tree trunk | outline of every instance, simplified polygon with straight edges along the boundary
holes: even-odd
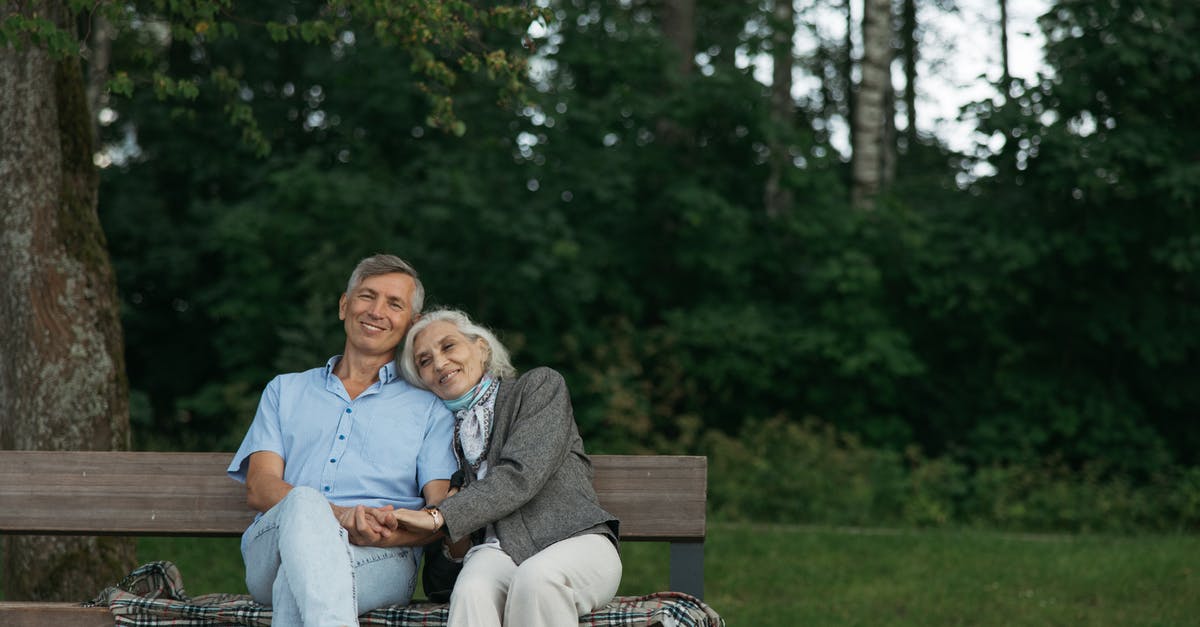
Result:
[[[91,113],[94,132],[94,137],[99,137],[97,115],[108,103],[106,84],[109,78],[109,68],[112,52],[113,26],[102,13],[96,12],[91,19],[91,31],[87,47],[88,68],[87,89],[87,99]]]
[[[916,0],[903,0],[900,42],[903,60],[905,83],[904,99],[907,127],[905,131],[906,144],[910,150],[915,146],[918,139],[916,121],[916,88],[918,52],[919,52],[918,39]]]
[[[79,59],[55,60],[44,47],[24,42],[0,48],[0,199],[0,319],[0,417],[0,447],[7,449],[92,450],[127,449],[129,440],[128,394],[115,282],[96,210],[98,179],[92,160],[93,135]],[[8,600],[80,600],[91,597],[126,574],[135,563],[132,540],[114,538],[22,537],[4,538],[4,593]],[[70,33],[73,24],[62,2],[27,2],[18,9],[7,3],[5,10],[49,17]],[[86,515],[63,502],[63,515]]]
[[[861,80],[855,102],[852,125],[852,152],[851,165],[853,181],[852,202],[854,207],[862,209],[874,208],[875,200],[889,176],[885,168],[887,161],[887,91],[891,89],[890,78],[890,64],[892,56],[890,17],[890,2],[886,0],[865,0],[863,19],[863,54],[861,66]]]
[[[846,109],[847,113],[846,120],[850,135],[848,141],[853,150],[854,144],[854,130],[853,117],[857,106],[856,97],[856,91],[854,85],[854,71],[855,65],[853,40],[854,22],[851,0],[844,0],[843,7],[845,11],[845,21],[844,56],[842,60],[844,80]]]
[[[670,92],[679,89],[691,77],[695,53],[695,0],[664,0],[660,8],[659,19],[664,38],[673,53],[672,58],[674,62],[668,69],[667,74],[668,79],[662,86],[664,99],[670,97]],[[669,117],[664,115],[656,121],[656,137],[666,145],[688,145],[692,143],[690,132],[682,127]]]
[[[895,121],[895,91],[891,83],[889,72],[887,87],[884,92],[883,136],[881,140],[880,151],[880,189],[888,189],[894,181],[898,157],[898,136]]]
[[[1002,66],[1002,77],[1001,81],[1004,99],[1007,100],[1010,96],[1010,90],[1012,81],[1009,62],[1008,23],[1008,19],[1007,0],[999,0],[999,6],[1000,14],[999,18],[1000,26],[1000,54]]]
[[[695,53],[695,0],[664,0],[660,18],[664,37],[671,45],[676,56],[676,65],[675,69],[679,76],[689,76],[692,70]]]
[[[791,192],[782,185],[783,173],[792,165],[786,138],[790,136],[794,106],[791,92],[793,85],[792,75],[794,63],[793,42],[795,31],[795,16],[792,0],[775,0],[772,18],[772,42],[773,76],[770,101],[771,127],[769,135],[769,172],[764,192],[765,211],[770,218],[782,215],[789,209],[792,202]]]

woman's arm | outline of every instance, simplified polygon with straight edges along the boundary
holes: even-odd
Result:
[[[558,373],[548,368],[540,368],[529,372],[518,383],[514,390],[516,396],[511,405],[514,411],[503,442],[493,442],[491,446],[500,446],[499,453],[483,479],[473,482],[456,495],[445,500],[438,507],[445,518],[447,533],[454,542],[473,531],[505,517],[527,503],[539,493],[546,482],[562,465],[570,452],[571,445],[577,433],[566,383]]]

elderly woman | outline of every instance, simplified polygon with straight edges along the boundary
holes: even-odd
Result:
[[[398,525],[412,531],[444,531],[453,552],[466,550],[462,568],[450,598],[449,625],[561,626],[578,624],[578,618],[608,603],[615,594],[623,571],[617,547],[618,519],[600,507],[591,482],[592,468],[574,420],[568,391],[562,376],[549,368],[536,368],[517,378],[505,348],[492,333],[454,309],[428,312],[409,330],[400,360],[405,378],[414,385],[433,391],[456,416],[454,450],[466,478],[460,490],[436,506],[422,510],[395,510]]]

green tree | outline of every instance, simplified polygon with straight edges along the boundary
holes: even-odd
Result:
[[[968,438],[986,451],[1018,446],[1045,454],[1058,453],[1073,461],[1100,458],[1121,469],[1147,473],[1172,458],[1194,464],[1198,433],[1191,423],[1200,397],[1185,382],[1197,376],[1197,245],[1197,160],[1194,149],[1200,130],[1191,112],[1200,101],[1191,79],[1200,68],[1200,56],[1189,42],[1200,15],[1194,7],[1162,2],[1060,2],[1041,19],[1049,41],[1045,56],[1053,74],[1034,85],[1014,83],[1014,98],[1002,105],[980,104],[975,110],[988,134],[1007,138],[1003,149],[988,161],[998,174],[979,185],[990,209],[980,216],[979,261],[997,275],[990,288],[972,291],[986,300],[989,347],[980,353],[989,363],[993,412],[979,421]]]
[[[118,32],[116,47],[123,56],[110,84],[117,93],[151,94],[172,104],[155,111],[162,129],[179,130],[205,140],[215,136],[231,152],[266,154],[272,143],[250,102],[263,83],[245,83],[245,70],[262,59],[244,56],[242,65],[224,65],[211,59],[240,35],[285,46],[327,46],[325,54],[335,58],[357,28],[370,31],[378,42],[410,59],[408,78],[426,105],[420,122],[462,135],[466,124],[454,115],[450,90],[461,75],[480,74],[505,98],[521,91],[522,56],[516,49],[520,34],[539,11],[503,4],[480,8],[466,2],[307,3],[276,14],[264,8],[224,1],[180,3],[154,0],[139,3],[5,2],[0,27],[0,66],[5,116],[1,167],[6,183],[0,197],[4,209],[3,310],[10,321],[0,341],[7,355],[17,356],[4,371],[0,410],[12,418],[0,435],[4,447],[109,449],[129,446],[129,403],[112,275],[96,211],[97,178],[93,163],[138,157],[134,133],[153,131],[154,124],[121,127],[116,147],[94,152],[93,129],[78,56],[82,43],[74,33],[84,8],[111,21]],[[36,539],[6,542],[4,583],[10,598],[83,598],[125,573],[133,561],[130,541]],[[136,367],[181,377],[195,372],[166,365],[206,356],[204,351],[187,352],[196,342],[179,339],[152,347],[141,343],[145,335],[130,333]],[[147,212],[142,227],[156,226],[175,243],[192,243],[189,237],[205,233],[185,223],[175,232],[174,219],[198,209],[178,194],[187,187],[170,189],[146,200],[168,210]],[[186,282],[189,262],[202,272],[217,255],[192,257],[154,246],[170,277]],[[143,293],[185,315],[194,299],[152,285],[129,298],[135,305]],[[320,91],[304,93],[306,125],[325,128],[318,114]],[[206,408],[214,395],[233,398],[242,384],[203,391],[191,404]],[[198,163],[182,175],[217,184],[211,163]],[[135,396],[135,415],[147,415],[148,396]],[[251,183],[227,171],[226,188]],[[511,38],[498,48],[483,41],[494,34]],[[68,564],[75,564],[86,576],[61,577]],[[234,316],[240,303],[219,301]],[[187,101],[208,105],[205,116]],[[169,325],[168,318],[148,321],[151,325]],[[122,113],[109,109],[100,121]],[[236,141],[229,141],[228,128],[237,130]],[[218,222],[216,228],[244,231]]]
[[[232,447],[270,374],[322,361],[337,348],[329,316],[345,265],[378,249],[402,253],[423,270],[432,303],[463,307],[500,331],[522,367],[548,363],[566,373],[589,447],[606,450],[693,450],[706,429],[740,437],[744,425],[818,418],[872,446],[902,451],[911,444],[957,468],[1035,462],[1151,474],[1170,462],[1195,459],[1180,443],[1197,436],[1184,419],[1197,405],[1185,382],[1191,373],[1189,218],[1173,205],[1187,204],[1190,179],[1140,166],[1126,183],[1135,195],[1115,205],[1116,188],[1090,183],[1096,158],[1191,165],[1187,150],[1172,144],[1127,152],[1142,139],[1074,130],[1068,100],[1095,93],[1093,80],[1118,80],[1070,68],[1037,85],[1019,85],[1012,102],[975,107],[985,129],[1010,139],[990,163],[997,173],[966,186],[974,162],[928,139],[908,146],[893,185],[876,199],[879,212],[848,211],[852,173],[829,139],[848,114],[840,47],[824,41],[812,58],[797,59],[798,86],[820,78],[820,92],[796,98],[784,126],[748,62],[770,51],[767,4],[699,0],[693,5],[694,53],[686,73],[659,2],[547,2],[554,19],[533,30],[528,101],[498,108],[494,81],[464,72],[450,90],[463,137],[430,131],[418,73],[371,31],[342,32],[327,50],[247,33],[207,43],[198,57],[190,40],[177,39],[156,59],[170,75],[211,76],[213,67],[239,68],[237,98],[250,104],[272,154],[257,158],[226,120],[225,91],[204,89],[185,107],[144,90],[111,105],[120,117],[103,131],[110,146],[135,131],[139,153],[105,170],[101,207],[122,282],[137,423],[164,432],[172,446]],[[1182,116],[1167,93],[1187,86],[1131,69],[1146,58],[1132,42],[1123,85],[1151,94],[1122,109]],[[792,209],[771,218],[764,195],[774,166]],[[1105,39],[1088,18],[1063,28],[1062,44]],[[795,22],[801,34],[817,33],[811,9],[800,7]],[[1096,18],[1116,36],[1135,41],[1127,25]],[[771,162],[773,141],[786,143],[789,162]],[[163,353],[192,357],[172,369],[160,368]],[[1171,260],[1173,274],[1150,271],[1153,259]],[[1169,322],[1169,342],[1158,334],[1155,315]],[[264,7],[260,22],[288,21]],[[1065,198],[1073,185],[1085,202]]]

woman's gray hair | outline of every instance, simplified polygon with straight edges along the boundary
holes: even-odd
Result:
[[[499,379],[515,377],[517,373],[510,360],[509,352],[491,331],[475,322],[463,311],[451,309],[438,309],[425,313],[411,327],[402,346],[399,361],[404,378],[411,384],[422,389],[428,388],[420,379],[414,359],[413,344],[416,336],[433,322],[443,321],[453,323],[458,331],[472,341],[482,339],[487,347],[484,368],[485,373]]]
[[[416,270],[409,263],[394,255],[388,254],[377,254],[361,260],[355,268],[348,281],[345,293],[349,296],[358,285],[369,277],[394,273],[400,273],[410,276],[415,284],[410,305],[411,310],[414,315],[419,314],[423,308],[425,294],[423,285]]]

